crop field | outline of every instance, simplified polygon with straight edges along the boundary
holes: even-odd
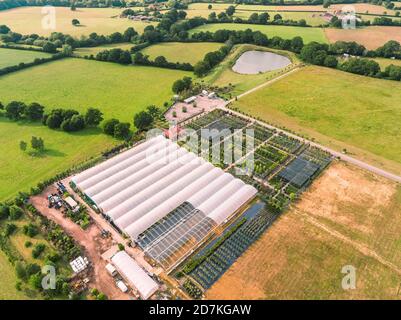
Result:
[[[120,44],[108,44],[95,47],[92,47],[78,48],[74,50],[74,54],[81,57],[93,55],[96,56],[96,54],[100,52],[105,50],[109,50],[114,48],[118,48],[124,50],[129,50],[135,45],[131,43],[122,43]]]
[[[395,40],[401,43],[401,27],[387,26],[372,26],[370,27],[361,28],[355,29],[336,29],[330,28],[324,29],[325,34],[330,43],[333,43],[337,41],[355,41],[363,45],[369,49],[375,49],[381,46],[387,42],[391,40]]]
[[[400,262],[400,246],[399,235],[401,228],[400,210],[401,190],[396,184],[385,179],[343,163],[334,163],[312,185],[299,202],[290,208],[289,212],[282,215],[264,234],[206,293],[206,299],[399,299],[399,285],[401,277]],[[342,267],[350,265],[356,268],[356,290],[343,290],[341,284],[343,278]]]
[[[207,53],[218,50],[223,44],[217,43],[188,43],[168,42],[166,43],[157,44],[146,48],[141,51],[144,55],[149,55],[150,59],[154,59],[158,56],[163,56],[170,62],[190,63],[193,65],[202,60]]]
[[[0,12],[0,22],[10,27],[12,31],[24,34],[31,34],[35,33],[43,36],[49,35],[53,32],[60,32],[72,35],[78,37],[82,35],[88,35],[93,32],[100,34],[107,35],[117,31],[121,32],[125,31],[128,27],[132,27],[137,31],[141,33],[146,26],[150,24],[145,22],[129,20],[125,18],[119,18],[119,14],[121,13],[122,9],[106,8],[77,8],[76,11],[72,11],[67,7],[55,7],[55,26],[51,28],[45,25],[45,29],[42,25],[42,21],[46,21],[47,17],[47,13],[42,14],[42,7],[23,7]],[[79,19],[81,26],[72,26],[71,19]],[[49,16],[50,20],[53,17]]]
[[[341,151],[345,148],[351,154],[363,160],[396,172],[401,172],[401,132],[398,125],[398,119],[401,114],[401,84],[393,81],[374,79],[325,68],[315,67],[306,67],[295,73],[272,84],[246,96],[235,103],[236,107],[249,114],[291,129],[299,133],[316,139],[320,142]]]
[[[117,141],[99,132],[101,130],[85,130],[81,132],[70,134],[63,132],[50,129],[40,124],[24,123],[17,123],[8,121],[3,118],[0,122],[0,139],[1,143],[0,152],[0,169],[7,173],[0,176],[0,201],[3,201],[13,196],[19,191],[24,190],[28,191],[39,182],[56,174],[72,166],[99,154],[114,145]],[[29,144],[32,136],[40,137],[44,139],[45,147],[46,150],[40,154],[32,153],[28,150],[24,152],[19,149],[19,143],[22,139]]]
[[[169,101],[173,94],[171,88],[174,81],[190,74],[189,72],[140,66],[125,66],[116,64],[73,58],[69,58],[64,60],[47,63],[0,77],[0,96],[3,104],[16,99],[26,102],[38,102],[49,108],[58,107],[73,108],[84,112],[88,107],[96,107],[103,111],[105,118],[115,118],[132,123],[133,115],[137,112],[144,109],[149,105],[153,104],[161,106],[165,101]]]
[[[252,45],[240,45],[235,47],[229,55],[225,58],[221,64],[214,68],[210,74],[204,79],[211,84],[223,87],[231,85],[233,86],[231,93],[234,96],[240,94],[289,70],[299,63],[299,61],[295,54],[286,51],[274,50]],[[284,55],[290,58],[293,63],[285,68],[253,75],[240,74],[233,71],[232,67],[241,54],[250,50],[257,50],[268,51]]]
[[[41,52],[30,51],[0,48],[0,69],[4,68],[5,67],[17,65],[21,63],[25,63],[32,62],[37,58],[41,58],[50,57],[51,55],[47,53]]]
[[[232,30],[240,30],[251,29],[254,31],[259,31],[265,34],[270,38],[277,36],[281,37],[285,39],[291,39],[296,36],[301,36],[306,44],[307,43],[313,41],[322,42],[326,44],[327,40],[322,28],[310,28],[287,26],[258,25],[248,24],[242,24],[228,23],[226,24],[211,24],[203,25],[194,29],[190,30],[191,34],[202,31],[207,31],[214,32],[221,29]]]

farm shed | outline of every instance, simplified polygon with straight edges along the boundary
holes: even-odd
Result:
[[[171,225],[164,231],[170,235],[163,240],[164,233],[160,235],[156,242],[160,242],[155,249],[158,253],[156,260],[163,260],[180,248],[182,244],[196,239],[199,243],[212,230],[229,218],[256,195],[257,190],[253,187],[227,173],[162,136],[157,136],[99,165],[73,177],[73,181],[87,196],[91,198],[102,211],[120,229],[137,242],[150,236],[145,231],[158,223],[168,220]],[[186,205],[192,209],[177,220],[177,209]],[[147,250],[152,244],[150,240],[143,249]],[[169,245],[167,250],[162,249],[167,242]]]
[[[64,199],[64,200],[71,209],[73,209],[79,204],[71,197],[69,196]]]
[[[158,284],[137,264],[134,259],[129,256],[125,251],[120,251],[112,257],[112,262],[121,275],[128,281],[130,285],[138,291],[142,299],[146,300],[154,294],[158,289]]]

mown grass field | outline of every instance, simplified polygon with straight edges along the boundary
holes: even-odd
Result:
[[[17,279],[13,266],[11,264],[8,260],[6,255],[0,249],[0,275],[1,273],[0,282],[0,300],[25,300],[30,298],[22,292],[17,290],[15,286]]]
[[[38,123],[18,123],[12,122],[0,117],[0,168],[4,174],[0,175],[0,201],[3,201],[14,196],[20,191],[27,191],[39,182],[51,177],[57,173],[69,168],[74,164],[78,164],[96,155],[117,143],[117,141],[105,135],[100,133],[100,130],[85,130],[79,133],[69,134],[60,131],[52,130]],[[19,149],[19,144],[21,140],[26,141],[29,145],[32,136],[40,137],[44,139],[46,151],[41,154],[31,154],[30,149],[24,152]]]
[[[202,60],[207,53],[218,50],[223,44],[217,43],[188,43],[168,42],[154,45],[146,48],[141,51],[143,54],[148,55],[150,59],[154,59],[158,56],[163,56],[170,62],[191,63],[193,65]]]
[[[78,48],[74,50],[74,55],[80,56],[81,57],[93,55],[96,56],[96,54],[100,52],[105,50],[109,50],[114,48],[118,48],[124,50],[129,50],[135,45],[131,43],[122,43],[120,44],[111,44],[103,45],[96,47],[92,47]]]
[[[401,188],[395,183],[343,163],[335,163],[328,168],[319,179],[314,182],[298,203],[294,205],[276,221],[251,248],[247,250],[206,294],[207,299],[395,299],[401,298],[399,288],[401,280],[400,257],[400,239],[401,221],[400,216]],[[342,271],[343,266],[354,266],[356,274],[356,288],[352,290],[344,290],[341,285],[345,275]]]
[[[265,34],[270,38],[277,36],[281,37],[285,39],[291,39],[296,36],[301,36],[306,44],[307,43],[313,41],[327,43],[327,40],[324,34],[323,29],[319,28],[291,27],[293,26],[281,26],[263,25],[243,24],[228,23],[226,24],[209,24],[203,25],[194,29],[190,30],[191,34],[202,31],[207,31],[214,32],[218,30],[224,29],[229,30],[240,30],[251,29],[254,31],[259,31]]]
[[[8,10],[0,12],[0,19],[1,23],[7,25],[15,32],[23,34],[31,34],[35,33],[43,36],[49,35],[53,32],[61,32],[75,36],[88,35],[93,32],[100,34],[107,35],[117,31],[122,32],[129,27],[133,27],[136,31],[141,32],[149,23],[134,21],[118,17],[122,10],[113,8],[77,8],[76,11],[72,11],[67,7],[55,7],[55,28],[42,28],[42,20],[46,19],[46,13],[42,14],[42,7],[37,7],[27,7]],[[72,26],[71,19],[79,19],[81,26]]]
[[[43,58],[50,57],[51,55],[47,53],[31,51],[21,50],[10,49],[0,48],[0,69],[10,66],[19,65],[17,64],[24,63],[32,62],[37,58]]]
[[[249,94],[238,101],[235,106],[248,113],[274,123],[294,130],[300,133],[316,139],[320,142],[339,150],[346,148],[351,155],[396,172],[401,173],[401,131],[398,121],[401,115],[401,84],[395,81],[381,80],[351,74],[326,68],[316,67],[306,67],[297,72],[266,87]]]
[[[229,86],[230,84],[235,87],[231,92],[232,96],[236,96],[273,78],[291,69],[294,65],[298,63],[299,61],[295,54],[286,51],[274,50],[252,45],[237,45],[225,59],[216,67],[212,71],[204,80],[208,83],[222,87]],[[282,69],[251,75],[240,74],[233,71],[232,68],[236,61],[241,55],[243,53],[250,50],[255,50],[268,51],[284,55],[291,59],[293,64]]]
[[[117,64],[73,58],[69,58],[60,61],[56,61],[15,72],[0,78],[0,99],[4,104],[13,100],[20,100],[27,103],[36,101],[49,108],[62,107],[84,111],[89,107],[95,107],[102,110],[106,119],[112,117],[122,120],[132,122],[134,114],[152,104],[160,106],[166,101],[170,100],[173,94],[171,88],[174,81],[192,73],[176,70],[137,66],[125,66]]]

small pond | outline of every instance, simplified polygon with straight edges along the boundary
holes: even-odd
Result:
[[[265,72],[280,69],[285,67],[291,64],[291,60],[285,56],[269,52],[267,52],[252,50],[244,53],[238,58],[234,65],[232,69],[236,72],[242,74],[257,74],[261,72]]]

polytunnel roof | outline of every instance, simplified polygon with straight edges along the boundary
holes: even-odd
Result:
[[[256,189],[213,165],[166,138],[162,136],[156,136],[104,162],[77,175],[72,179],[79,188],[90,197],[103,212],[110,217],[119,228],[136,240],[139,235],[185,202],[189,203],[206,217],[217,224],[221,224],[257,193]]]

